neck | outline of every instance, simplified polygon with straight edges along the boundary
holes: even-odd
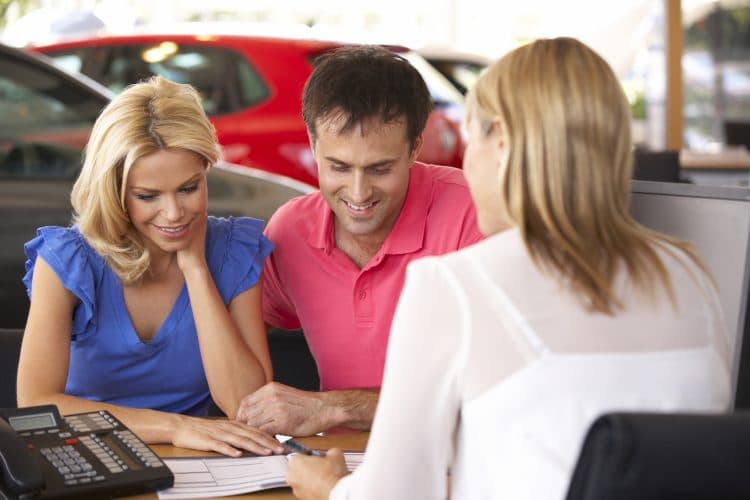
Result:
[[[171,271],[176,268],[176,254],[172,253],[157,253],[151,252],[150,257],[150,265],[143,277],[149,281],[159,281],[164,279],[169,276]]]
[[[379,251],[387,237],[388,233],[380,234],[355,235],[339,229],[338,225],[335,225],[334,231],[335,243],[336,247],[343,252],[360,268],[364,267],[375,255]]]

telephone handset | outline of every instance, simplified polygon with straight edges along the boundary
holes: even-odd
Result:
[[[152,450],[112,415],[103,410],[61,417],[56,407],[51,405],[15,409],[0,409],[0,499],[67,498],[132,494],[172,487],[174,479],[173,474]]]
[[[33,496],[37,494],[43,489],[45,484],[39,464],[29,452],[27,445],[16,433],[7,421],[0,417],[0,468],[2,472],[2,484],[9,494],[20,496],[25,495]]]

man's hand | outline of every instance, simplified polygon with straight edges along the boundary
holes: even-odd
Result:
[[[276,382],[270,382],[242,400],[236,418],[241,421],[272,434],[283,434],[295,436],[309,436],[339,425],[362,430],[370,429],[379,397],[379,391],[364,389],[327,391],[329,392],[311,392],[299,390]]]
[[[330,415],[332,410],[325,402],[325,393],[303,391],[272,381],[243,399],[237,412],[236,419],[249,425],[258,428],[271,434],[282,434],[298,436],[304,436],[313,435],[332,426]]]

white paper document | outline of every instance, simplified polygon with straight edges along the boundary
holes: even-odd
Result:
[[[175,476],[174,487],[157,492],[159,498],[171,500],[235,495],[286,486],[287,456],[283,455],[233,458],[225,457],[165,458],[163,460]],[[348,468],[351,472],[360,464],[364,456],[363,452],[345,452],[345,458]]]

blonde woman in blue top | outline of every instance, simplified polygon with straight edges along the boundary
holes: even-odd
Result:
[[[248,218],[221,219],[207,216],[207,171],[220,156],[214,132],[194,89],[158,77],[129,87],[106,107],[95,124],[87,146],[84,165],[71,193],[75,225],[69,228],[45,227],[25,246],[28,255],[26,283],[31,301],[18,370],[18,405],[56,404],[63,414],[102,409],[110,411],[147,442],[160,442],[236,456],[244,450],[265,454],[283,451],[273,437],[232,419],[242,398],[273,378],[260,307],[262,262],[273,246],[262,235],[262,221]],[[212,398],[231,420],[202,419]]]

